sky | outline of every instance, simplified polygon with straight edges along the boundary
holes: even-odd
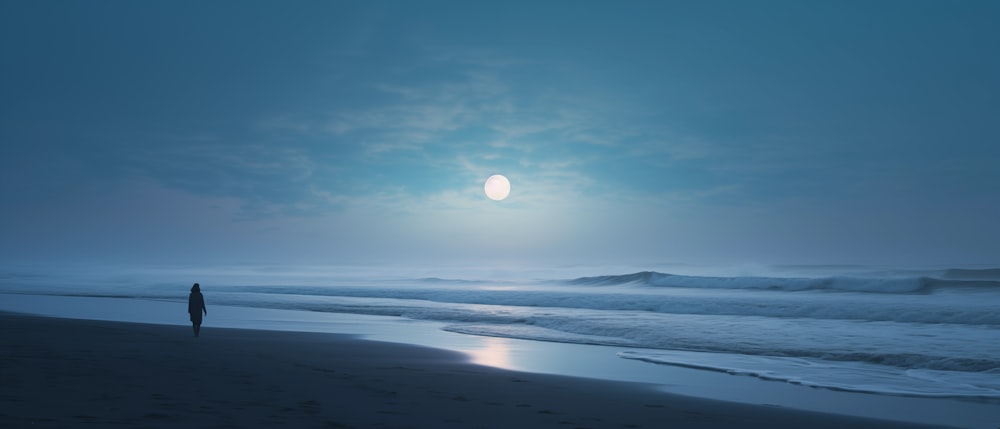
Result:
[[[0,260],[30,263],[241,264],[793,264],[1000,265],[1000,19],[1000,3],[993,1],[413,1],[0,1]],[[482,185],[492,173],[508,176],[512,192],[503,202],[487,199]]]

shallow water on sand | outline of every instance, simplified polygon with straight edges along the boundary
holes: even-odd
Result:
[[[475,363],[513,370],[646,383],[650,383],[667,392],[730,401],[762,404],[850,415],[972,428],[995,429],[1000,411],[1000,404],[940,398],[921,398],[863,394],[812,388],[675,366],[650,364],[618,357],[619,353],[654,353],[648,349],[532,341],[509,338],[466,335],[445,331],[445,323],[389,317],[214,305],[210,307],[202,337],[210,341],[212,327],[340,333],[354,334],[372,340],[406,343],[452,350],[466,354]],[[51,296],[1,294],[0,310],[61,317],[178,325],[178,335],[190,335],[184,302],[173,300]]]

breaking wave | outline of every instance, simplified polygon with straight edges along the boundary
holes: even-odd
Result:
[[[945,271],[938,277],[923,276],[911,277],[868,277],[836,276],[812,278],[800,277],[723,277],[678,275],[649,271],[620,275],[608,275],[576,278],[567,281],[568,284],[590,286],[637,285],[653,287],[691,288],[706,289],[748,289],[790,291],[823,290],[891,294],[925,294],[944,289],[963,289],[1000,290],[1000,280],[993,280],[994,277],[1000,278],[1000,269],[982,270],[963,270],[954,269]]]

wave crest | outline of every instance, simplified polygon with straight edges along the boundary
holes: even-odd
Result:
[[[952,288],[985,289],[1000,290],[1000,281],[983,279],[994,274],[993,271],[1000,277],[1000,270],[952,270],[947,270],[941,278],[924,276],[916,277],[860,277],[838,276],[813,278],[791,277],[723,277],[676,275],[652,271],[645,271],[621,275],[608,275],[578,278],[566,281],[573,285],[604,286],[626,285],[631,284],[654,287],[775,290],[788,291],[823,290],[895,294],[927,294],[939,289]]]

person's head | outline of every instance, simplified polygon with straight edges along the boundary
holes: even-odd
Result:
[[[194,284],[191,289],[192,292],[200,292],[200,286],[198,283],[194,283]]]

